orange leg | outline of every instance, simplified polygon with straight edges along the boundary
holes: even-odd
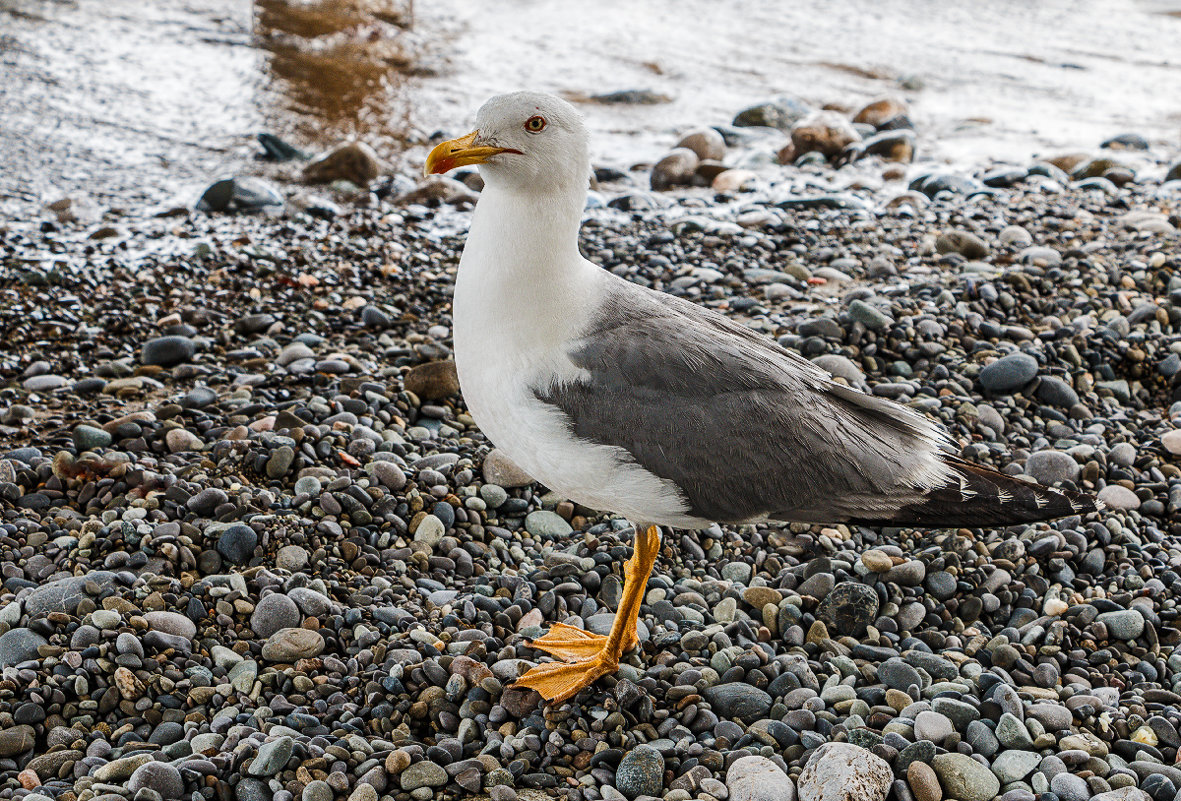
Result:
[[[604,637],[561,623],[555,624],[545,636],[530,643],[531,647],[544,650],[564,661],[545,663],[532,669],[518,680],[518,684],[536,690],[548,703],[555,704],[569,699],[601,677],[617,671],[622,654],[637,643],[637,621],[646,585],[659,551],[660,535],[657,526],[650,526],[642,531],[637,529],[634,554],[624,566],[624,591],[610,634]]]

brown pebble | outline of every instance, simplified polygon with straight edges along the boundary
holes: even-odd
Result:
[[[24,789],[31,790],[41,786],[41,782],[36,772],[27,768],[19,772],[17,777],[19,782]]]
[[[413,393],[423,400],[436,400],[460,393],[459,381],[454,361],[446,360],[416,365],[406,374],[403,380],[405,390]]]
[[[930,766],[922,762],[912,762],[907,768],[907,780],[916,801],[942,801],[943,795],[936,773]]]

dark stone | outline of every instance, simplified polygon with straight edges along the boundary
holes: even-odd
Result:
[[[1017,352],[1005,356],[986,366],[980,371],[979,378],[981,385],[986,392],[998,394],[1009,393],[1020,389],[1030,382],[1038,373],[1038,361],[1028,354]]]
[[[150,340],[143,345],[141,356],[141,362],[146,365],[152,365],[164,367],[171,367],[191,360],[196,352],[196,345],[189,337],[174,335],[160,337]]]
[[[234,565],[245,565],[251,557],[258,542],[258,535],[251,527],[241,524],[235,524],[226,528],[218,539],[217,550],[226,561]]]
[[[879,610],[879,598],[873,588],[857,582],[847,581],[838,584],[827,594],[817,610],[817,616],[833,631],[841,635],[856,636],[864,632],[866,626],[873,622]]]
[[[751,685],[735,682],[707,687],[702,693],[720,717],[735,718],[749,723],[767,716],[773,701],[768,693]]]
[[[642,795],[658,797],[662,796],[664,764],[664,759],[660,752],[648,745],[639,745],[624,755],[616,771],[616,788],[628,798],[635,798]]]

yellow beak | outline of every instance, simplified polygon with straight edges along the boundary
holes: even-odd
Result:
[[[493,156],[503,153],[521,153],[516,149],[487,146],[474,146],[479,131],[474,131],[466,136],[441,143],[430,151],[424,166],[424,176],[435,174],[442,174],[458,167],[483,163]]]

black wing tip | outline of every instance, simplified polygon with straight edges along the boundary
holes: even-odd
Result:
[[[987,468],[954,459],[947,459],[952,475],[948,482],[928,492],[922,500],[902,507],[894,514],[870,521],[850,521],[864,525],[911,526],[937,528],[966,527],[970,528],[995,527],[1052,520],[1077,515],[1084,515],[1105,510],[1107,506],[1096,497],[1080,492],[1023,481]]]

